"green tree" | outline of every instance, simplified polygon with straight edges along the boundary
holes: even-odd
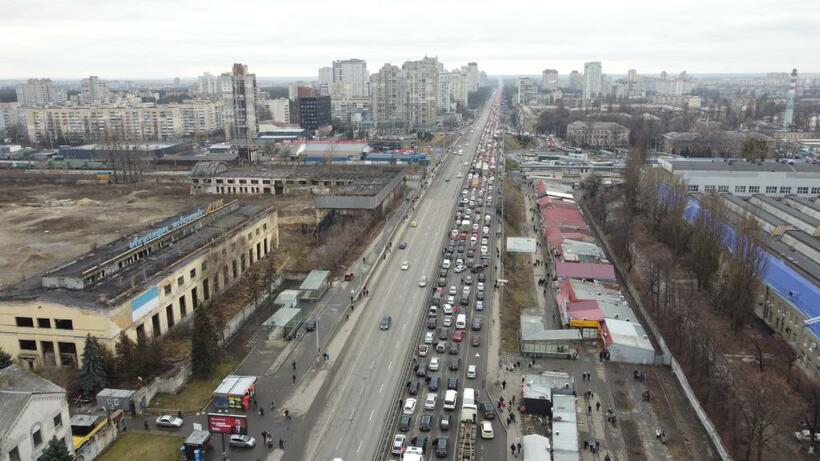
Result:
[[[136,344],[129,338],[125,332],[121,332],[119,339],[115,346],[116,355],[115,360],[115,367],[117,379],[126,382],[131,382],[139,375],[135,365],[136,363]]]
[[[194,320],[194,326],[192,338],[192,361],[193,373],[199,377],[208,377],[211,373],[216,363],[215,359],[218,351],[218,338],[213,317],[209,307],[202,306],[195,311]]]
[[[38,461],[72,461],[74,458],[68,451],[63,440],[58,440],[55,436],[49,443],[47,447],[43,451],[39,458],[38,456]]]
[[[12,357],[7,353],[4,350],[0,349],[0,369],[3,369],[9,366],[14,363]]]
[[[109,366],[106,362],[106,354],[96,338],[88,334],[85,343],[83,355],[83,361],[80,373],[80,387],[83,393],[88,396],[92,396],[108,385],[109,381],[108,370]]]

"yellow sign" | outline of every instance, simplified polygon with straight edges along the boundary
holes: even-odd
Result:
[[[209,203],[206,210],[206,214],[209,214],[218,209],[222,207],[224,203],[224,199],[220,199],[213,202]]]
[[[587,328],[598,328],[600,325],[599,321],[595,320],[576,320],[574,319],[570,321],[570,327]]]

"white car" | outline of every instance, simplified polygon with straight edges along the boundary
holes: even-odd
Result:
[[[488,244],[488,240],[485,236],[485,238],[482,238],[481,244],[483,245],[481,246],[487,246]]]
[[[433,332],[429,332],[429,331],[425,333],[424,342],[426,344],[432,344],[434,339],[433,334]]]
[[[457,265],[454,270],[455,273],[461,273],[465,271],[466,269],[467,268],[463,265]]]
[[[449,295],[456,295],[457,293],[457,288],[455,285],[451,285],[449,289]]]
[[[443,326],[448,327],[452,325],[452,315],[445,315],[443,321]]]
[[[431,347],[426,344],[421,344],[423,345],[419,345],[418,351],[418,355],[422,357],[427,356],[430,348]]]
[[[442,308],[444,314],[447,315],[452,315],[453,313],[452,305],[450,304],[444,304]],[[432,335],[432,331],[427,333],[431,333]]]
[[[484,307],[484,304],[482,300],[478,300],[476,301],[475,310],[478,311],[483,311]]]
[[[235,434],[230,436],[229,444],[234,447],[251,448],[255,447],[255,438],[249,435],[243,435]]]
[[[406,436],[402,434],[396,434],[393,440],[391,447],[391,454],[401,455],[405,451],[405,446]]]
[[[445,269],[449,269],[451,265],[451,261],[448,259],[444,259],[442,263],[442,268]]]
[[[486,255],[488,251],[488,247],[485,245],[484,245],[480,247],[480,252],[482,255]]]
[[[457,178],[461,178],[463,177],[462,173],[459,172],[457,175]]]
[[[427,283],[427,277],[422,275],[419,281],[419,287],[425,287]]]
[[[478,223],[473,223],[472,228],[473,231],[477,231],[479,228],[479,227]],[[486,234],[486,231],[485,232]]]
[[[489,420],[485,420],[481,422],[481,437],[484,439],[493,439],[494,435],[492,424]]]
[[[440,361],[439,357],[433,357],[432,359],[431,357],[428,367],[428,369],[432,371],[436,371],[439,369]]]
[[[430,410],[435,410],[437,399],[437,394],[433,393],[428,393],[425,400],[424,407],[425,409]]]
[[[408,415],[412,415],[414,414],[417,402],[415,398],[407,398],[405,401],[403,408],[403,414]]]
[[[407,271],[409,268],[409,261],[405,261],[407,260],[403,261],[402,260],[401,266],[401,270],[403,271]]]
[[[455,296],[448,296],[447,303],[451,305],[455,304]]]
[[[477,375],[477,366],[475,365],[469,365],[467,371],[467,378],[471,379],[475,379]]]
[[[488,226],[484,226],[482,229],[483,234],[488,234],[489,232],[489,228]]]
[[[478,291],[483,291],[485,286],[484,283],[485,282],[478,282],[476,287]]]
[[[172,415],[164,415],[156,418],[156,425],[162,427],[178,428],[182,427],[183,423],[183,419]]]

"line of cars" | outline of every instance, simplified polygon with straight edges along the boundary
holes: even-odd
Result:
[[[489,211],[493,206],[493,188],[489,168],[481,169],[485,156],[480,153],[470,162],[465,162],[465,166],[469,166],[464,189],[459,197],[455,224],[449,233],[426,321],[427,329],[418,348],[414,375],[406,385],[407,396],[403,403],[396,433],[391,442],[391,453],[397,455],[404,454],[403,459],[414,456],[417,448],[424,454],[429,443],[437,457],[448,457],[455,439],[451,427],[461,421],[449,411],[456,410],[462,385],[461,379],[471,380],[479,378],[479,364],[462,362],[476,356],[481,343],[482,316],[472,313],[484,311],[485,305],[485,286],[488,282],[487,268],[490,264],[493,219]],[[493,438],[492,422],[480,425],[482,437]],[[494,131],[486,128],[480,143],[482,149],[487,147],[487,135]],[[417,411],[418,436],[407,435],[414,430],[413,420]],[[444,390],[442,404],[438,405],[440,389]]]

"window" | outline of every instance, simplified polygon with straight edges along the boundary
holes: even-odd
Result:
[[[737,193],[745,193],[746,191],[746,186],[735,186],[734,188],[734,192]]]
[[[811,194],[820,194],[820,187],[812,187],[811,190]]]
[[[208,266],[207,261],[203,261],[201,268],[203,272],[207,271]]]
[[[789,186],[780,186],[780,188],[779,190],[781,194],[786,194],[791,193],[791,189],[793,189]]]
[[[797,194],[808,194],[809,190],[809,188],[807,187],[798,187],[797,190]]]
[[[175,321],[174,316],[173,305],[167,305],[166,308],[166,319],[169,330],[174,325]]]
[[[36,341],[32,340],[21,340],[23,339],[19,340],[19,345],[21,350],[33,351],[37,351]]]
[[[53,419],[55,430],[61,428],[63,423],[62,422],[62,416],[61,414],[57,414]]]
[[[164,294],[166,295],[170,295],[171,291],[171,286],[172,285],[169,284],[165,285],[163,289],[164,289]]]
[[[9,451],[9,460],[12,461],[21,461],[19,451],[20,450],[16,447]]]
[[[180,276],[177,281],[178,287],[180,287],[184,285],[184,276]]]
[[[720,185],[722,186],[718,186],[718,192],[729,192],[729,186],[725,185]]]
[[[777,187],[775,186],[766,186],[765,192],[768,194],[776,193],[777,191]]]
[[[186,299],[185,295],[179,297],[180,315],[184,319],[187,315]]]
[[[704,187],[704,191],[707,192],[715,192],[716,188],[714,185],[707,185],[705,186]]]
[[[16,317],[16,325],[19,327],[32,327],[33,329],[34,325],[33,318],[27,317]]]
[[[196,268],[190,270],[190,275],[191,279],[197,278],[196,277]]]
[[[69,319],[55,319],[55,328],[60,329],[69,330],[73,330],[73,321]]]
[[[699,192],[699,186],[697,185],[689,185],[688,188],[688,192]]]
[[[42,443],[42,434],[40,429],[38,425],[37,428],[33,431],[32,436],[32,441],[35,448],[39,447]]]
[[[38,327],[41,328],[51,328],[51,324],[50,319],[46,318],[39,318],[37,319]]]
[[[760,192],[760,186],[749,186],[749,193],[751,194],[755,194]]]

